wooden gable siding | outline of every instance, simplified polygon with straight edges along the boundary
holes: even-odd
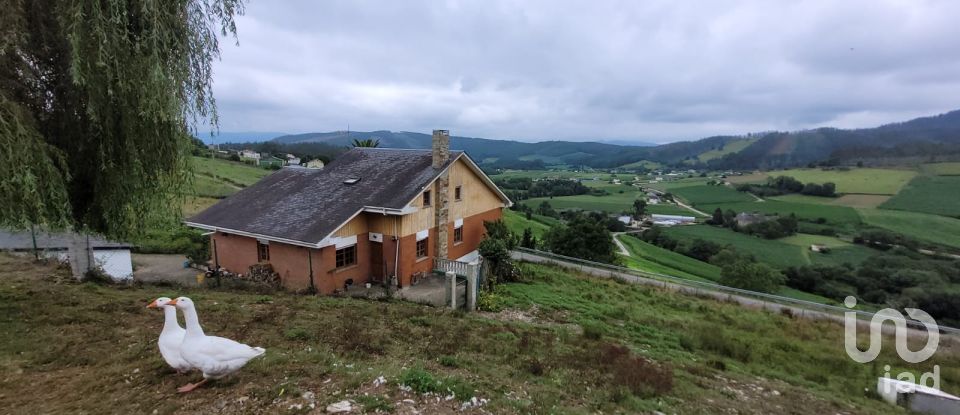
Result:
[[[504,206],[503,202],[494,191],[487,186],[483,181],[466,163],[462,157],[449,167],[449,185],[448,192],[449,210],[448,219],[451,223],[458,218],[466,218]],[[434,226],[434,205],[427,208],[422,207],[422,197],[418,196],[410,205],[419,208],[418,212],[403,216],[401,236],[406,236]],[[454,199],[454,190],[457,186],[462,186],[462,200],[458,201]],[[435,181],[432,191],[437,192]],[[435,203],[436,197],[432,198]]]

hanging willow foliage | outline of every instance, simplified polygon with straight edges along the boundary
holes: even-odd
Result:
[[[243,14],[242,0],[0,0],[0,161],[0,226],[22,228],[31,224],[82,229],[120,238],[135,236],[154,222],[179,219],[182,193],[191,180],[189,161],[191,126],[208,119],[215,127],[217,119],[211,84],[213,60],[219,58],[218,35],[235,34],[234,16]]]

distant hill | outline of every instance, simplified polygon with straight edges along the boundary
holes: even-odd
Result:
[[[282,132],[220,132],[211,136],[210,131],[196,133],[196,137],[208,144],[214,144],[231,142],[234,143],[257,142],[265,141],[287,134]]]
[[[913,156],[929,153],[960,152],[960,111],[865,129],[849,129],[823,128],[793,132],[772,132],[742,136],[715,136],[693,141],[687,141],[644,147],[641,142],[626,146],[621,142],[592,142],[546,141],[533,143],[457,136],[451,136],[451,148],[466,151],[474,158],[489,167],[536,168],[559,165],[574,166],[582,165],[598,168],[613,168],[648,160],[667,165],[735,169],[772,168],[789,167],[830,160],[850,160],[859,157],[894,157],[905,154]],[[425,133],[384,131],[356,132],[338,131],[334,132],[285,135],[274,138],[274,142],[281,144],[308,143],[321,143],[334,146],[349,146],[353,139],[376,138],[382,147],[401,148],[430,148],[431,136]]]

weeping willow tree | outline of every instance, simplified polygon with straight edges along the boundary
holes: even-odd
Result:
[[[23,229],[35,223],[50,228],[71,228],[119,238],[135,237],[153,222],[178,219],[183,191],[190,182],[191,126],[208,121],[215,127],[217,118],[211,83],[213,60],[219,58],[218,36],[235,35],[234,17],[243,13],[243,0],[0,0],[0,111],[0,226]]]

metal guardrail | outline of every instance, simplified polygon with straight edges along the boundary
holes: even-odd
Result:
[[[662,286],[669,289],[668,284],[673,285],[673,288],[686,291],[692,290],[696,294],[699,289],[705,294],[722,299],[722,296],[735,296],[761,302],[761,306],[766,307],[766,303],[772,303],[784,307],[799,309],[821,314],[826,317],[842,320],[846,312],[855,312],[858,318],[870,320],[874,317],[874,313],[866,311],[852,309],[771,294],[730,287],[718,284],[692,280],[674,276],[628,268],[545,252],[527,248],[517,247],[514,251],[516,259],[530,259],[523,256],[538,257],[562,266],[577,268],[584,272],[588,271],[584,267],[609,271],[608,277],[617,278],[625,275],[648,280],[636,282]],[[938,325],[940,332],[960,336],[960,329],[946,326]],[[907,326],[920,330],[927,330],[923,324],[914,320],[906,319]]]

